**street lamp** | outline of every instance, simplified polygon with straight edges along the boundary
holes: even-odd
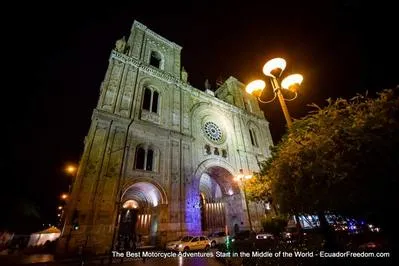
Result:
[[[66,210],[72,216],[70,228],[69,232],[67,236],[65,248],[65,251],[68,252],[69,248],[69,243],[72,235],[72,231],[78,229],[79,227],[80,226],[76,225],[76,220],[77,218],[75,214],[76,210],[72,215],[71,202],[70,201],[66,208],[65,212],[63,209],[63,213],[66,214]],[[63,199],[66,199],[72,195],[73,186],[76,181],[76,177],[78,168],[74,165],[67,165],[65,168],[65,172],[66,172],[71,175],[73,179],[70,183],[68,189],[68,194],[62,194],[65,195],[67,196]],[[66,216],[62,218],[64,218],[62,230],[63,234],[66,227],[67,221]]]
[[[244,175],[243,173],[243,169],[240,169],[240,174],[237,175],[234,179],[234,181],[239,182],[243,185],[244,199],[246,206],[248,218],[250,228],[251,232],[253,230],[252,225],[248,203],[246,193],[246,188],[245,184],[246,180],[252,178],[252,175]]]
[[[67,193],[64,193],[60,195],[60,198],[63,200],[67,200],[69,196]]]
[[[67,170],[65,171],[71,174],[74,174],[76,172],[77,168],[76,167],[72,165],[68,165],[65,170]]]
[[[279,80],[286,66],[286,61],[282,58],[275,58],[270,60],[265,64],[263,68],[263,72],[269,79],[273,89],[274,96],[271,100],[267,101],[263,101],[260,97],[264,88],[266,87],[266,83],[262,80],[256,80],[249,83],[246,87],[246,92],[253,95],[257,97],[258,101],[262,103],[269,103],[273,101],[278,98],[288,126],[290,128],[292,124],[292,120],[289,114],[285,101],[291,101],[297,98],[297,90],[298,86],[302,83],[303,79],[302,75],[298,74],[293,74],[286,77],[281,81],[281,86]],[[293,97],[289,99],[284,97],[282,93],[282,89],[290,91],[294,93]]]
[[[65,169],[65,171],[73,177],[73,179],[69,186],[69,192],[71,195],[72,191],[73,185],[76,179],[76,176],[78,168],[76,166],[72,165],[67,165]]]

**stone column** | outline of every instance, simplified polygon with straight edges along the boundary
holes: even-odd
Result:
[[[163,246],[165,245],[167,241],[168,221],[168,205],[166,204],[161,204],[159,207],[159,211],[158,226],[157,231],[158,243],[161,245],[159,246]]]

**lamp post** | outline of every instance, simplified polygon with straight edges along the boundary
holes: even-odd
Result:
[[[237,175],[234,179],[234,181],[239,182],[243,185],[244,200],[246,205],[247,212],[250,229],[252,231],[253,229],[248,204],[246,193],[246,189],[245,182],[246,180],[252,178],[252,175],[244,175],[243,173],[243,169],[240,169],[240,174]]]
[[[76,167],[72,165],[68,165],[65,169],[66,172],[73,176],[73,180],[74,179],[69,186],[69,194],[71,194],[73,186],[74,183],[76,179],[77,167]]]
[[[61,198],[65,200],[69,199],[70,198],[72,194],[73,186],[76,180],[77,171],[77,167],[73,165],[68,165],[65,169],[65,171],[73,177],[73,179],[68,188],[68,194],[65,193],[61,195]],[[72,235],[72,231],[73,231],[75,226],[72,224],[75,218],[72,218],[71,221],[72,222],[70,225],[71,226],[67,236],[65,250],[67,253],[69,250],[69,243]],[[70,208],[71,203],[69,201],[66,211],[71,215],[75,215],[70,212],[72,211]],[[64,232],[67,222],[67,217],[64,217],[64,223],[62,231]]]
[[[271,100],[267,101],[262,100],[260,97],[264,88],[266,87],[266,83],[262,80],[256,80],[249,83],[246,87],[246,92],[253,95],[257,97],[258,101],[262,103],[269,103],[273,101],[278,98],[284,115],[287,123],[288,128],[290,128],[292,124],[292,120],[289,113],[285,101],[291,101],[297,98],[297,90],[298,86],[302,83],[303,79],[302,75],[298,74],[293,74],[286,77],[280,82],[280,78],[286,66],[286,61],[282,58],[275,58],[270,60],[264,65],[263,69],[263,73],[268,77],[272,87],[274,96]],[[282,91],[282,89],[288,90],[294,93],[294,96],[291,98],[284,98]]]

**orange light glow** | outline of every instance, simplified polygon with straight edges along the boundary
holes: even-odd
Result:
[[[275,58],[270,60],[264,65],[263,69],[263,73],[267,76],[275,77],[272,73],[272,71],[276,69],[280,69],[283,72],[286,66],[286,61],[282,58]]]
[[[71,174],[74,174],[76,172],[77,168],[75,166],[71,165],[70,165],[66,167],[66,171]]]
[[[291,87],[295,85],[299,85],[301,84],[303,80],[303,76],[299,74],[292,74],[283,79],[283,81],[281,83],[282,88],[287,89],[291,89]]]
[[[261,94],[263,90],[266,86],[265,82],[262,80],[257,80],[250,82],[246,87],[246,92],[250,94],[252,94],[257,97]]]
[[[138,202],[134,200],[128,200],[123,204],[123,208],[128,209],[137,209],[139,206]]]
[[[61,195],[61,199],[65,200],[66,199],[68,198],[68,194],[65,193]]]

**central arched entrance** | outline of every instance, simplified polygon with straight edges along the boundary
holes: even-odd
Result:
[[[216,232],[224,232],[232,234],[235,225],[242,226],[246,223],[247,217],[245,216],[246,212],[243,208],[243,199],[238,184],[234,181],[232,173],[222,166],[208,166],[200,175],[199,184],[200,206],[201,228],[204,234],[208,234]]]
[[[166,204],[166,198],[165,194],[161,188],[152,182],[138,181],[126,187],[121,200],[121,206],[119,218],[119,227],[115,245],[117,250],[133,250],[140,246],[155,245],[158,237],[159,219],[162,207]]]

